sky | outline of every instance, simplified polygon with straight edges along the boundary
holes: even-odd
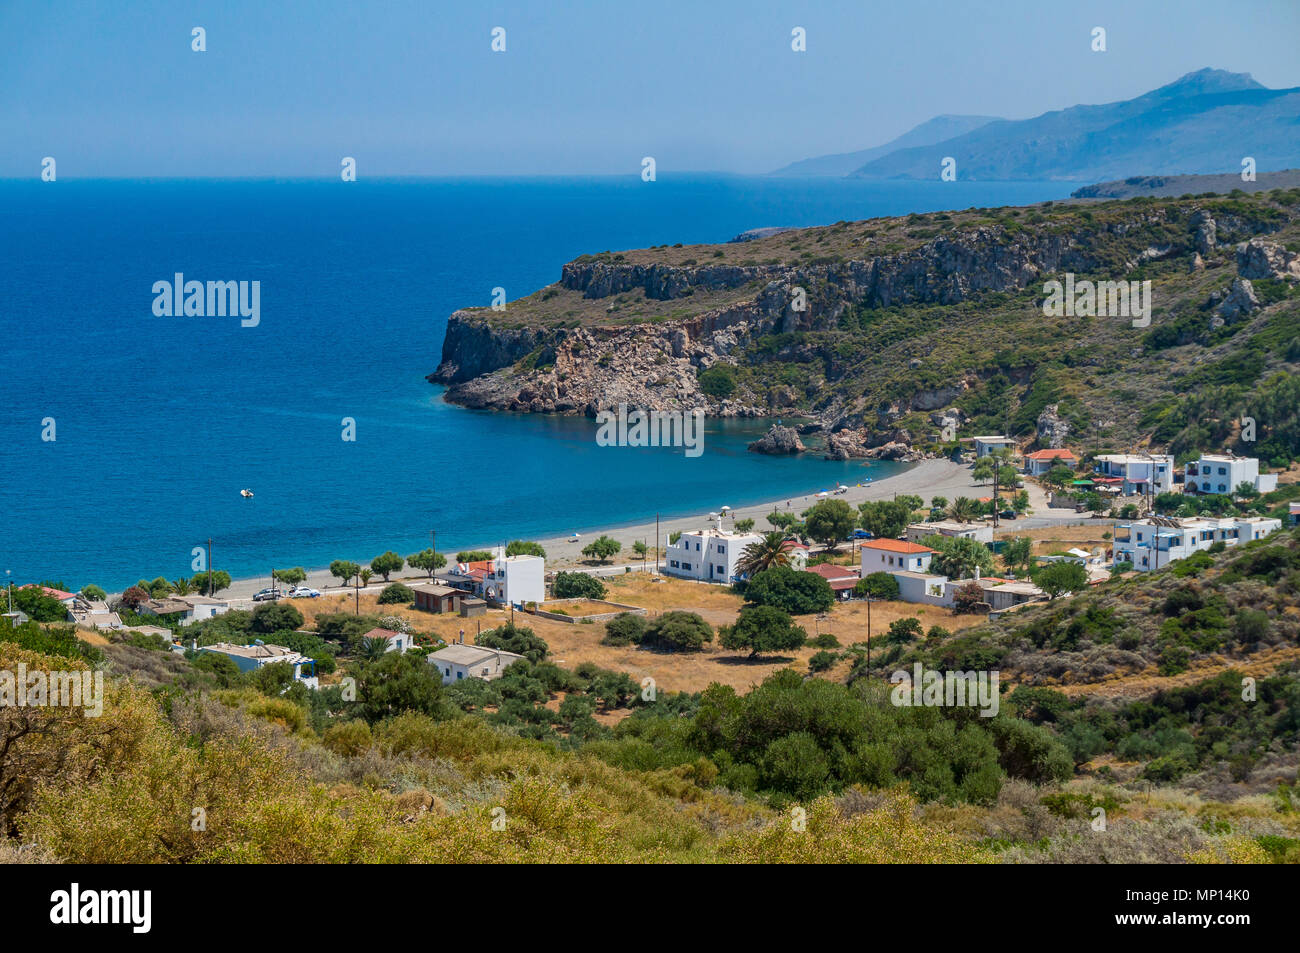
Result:
[[[1250,73],[1267,87],[1300,87],[1300,3],[1295,0],[1093,0],[956,0],[777,2],[770,0],[536,0],[522,3],[487,0],[221,0],[215,3],[180,0],[0,0],[0,178],[36,176],[44,156],[56,157],[59,177],[337,176],[342,156],[355,157],[359,175],[485,175],[640,174],[642,156],[654,156],[659,171],[765,172],[804,157],[866,148],[887,141],[938,113],[967,113],[1023,118],[1074,105],[1126,100],[1205,66]],[[1107,52],[1091,51],[1095,26],[1106,28]],[[206,30],[206,52],[191,50],[193,27]],[[491,50],[493,27],[505,28],[505,52]],[[793,28],[806,31],[806,52],[791,50]]]

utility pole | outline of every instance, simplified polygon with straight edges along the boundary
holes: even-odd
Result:
[[[868,677],[870,674],[871,665],[870,658],[871,622],[871,609],[872,597],[869,590],[866,595],[867,603],[867,665]]]
[[[999,464],[996,457],[994,457],[993,490],[993,527],[995,531],[998,526],[999,486]]]
[[[213,596],[212,577],[213,566],[211,549],[212,545],[212,539],[208,538],[207,544],[208,594],[209,599]]]
[[[658,513],[656,515],[656,545],[655,549],[656,555],[656,574],[659,574],[659,557],[660,535],[660,517]]]
[[[354,578],[354,614],[359,616],[359,602],[360,580],[359,572]]]

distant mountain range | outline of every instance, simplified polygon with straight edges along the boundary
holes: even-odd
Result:
[[[1070,180],[1091,182],[1137,175],[1213,174],[1240,171],[1243,157],[1253,157],[1260,171],[1300,166],[1300,88],[1268,89],[1246,74],[1204,68],[1132,100],[1100,105],[1081,105],[1023,120],[990,119],[986,117],[942,116],[921,125],[892,142],[860,152],[806,159],[778,171],[785,175],[839,175],[860,178],[938,179],[942,158],[954,157],[959,180]],[[865,160],[850,168],[852,159]]]
[[[927,121],[889,142],[869,149],[811,158],[795,162],[771,174],[783,176],[847,176],[871,162],[894,152],[914,147],[924,147],[963,135],[998,119],[1000,117],[953,115],[941,115]]]

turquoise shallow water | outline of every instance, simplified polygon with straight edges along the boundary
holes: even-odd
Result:
[[[389,547],[405,554],[425,545],[435,529],[440,550],[508,538],[552,535],[750,503],[886,474],[860,464],[760,457],[743,449],[766,425],[755,421],[709,422],[703,456],[691,460],[679,450],[598,448],[592,420],[475,413],[445,404],[424,377],[438,365],[446,316],[460,306],[489,303],[492,287],[503,286],[512,300],[558,278],[561,263],[586,252],[677,242],[723,241],[750,227],[812,224],[936,209],[1025,203],[1066,195],[1061,183],[877,183],[695,175],[643,184],[638,178],[399,180],[347,184],[321,181],[0,181],[0,566],[17,582],[45,578],[117,589],[142,577],[189,575],[192,548],[211,537],[216,565],[236,576],[264,573],[273,565],[320,566],[335,558],[368,559]],[[261,281],[261,323],[252,329],[229,317],[156,317],[152,284],[178,272],[191,279]],[[356,419],[356,442],[341,440],[343,417]],[[55,441],[41,440],[44,419],[53,418]]]

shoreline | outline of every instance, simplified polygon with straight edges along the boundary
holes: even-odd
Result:
[[[621,570],[624,565],[640,569],[641,561],[632,554],[632,542],[643,539],[653,552],[655,541],[655,524],[654,520],[609,527],[583,535],[579,541],[571,542],[568,534],[533,539],[546,550],[546,568],[548,572],[573,569]],[[830,498],[841,499],[855,507],[858,503],[909,493],[921,496],[927,503],[932,496],[986,495],[987,487],[973,483],[970,467],[945,459],[922,460],[906,470],[867,484],[849,486],[847,492]],[[723,526],[728,527],[737,519],[755,518],[757,533],[768,529],[762,517],[776,509],[801,511],[816,503],[816,493],[774,499],[733,509]],[[611,562],[592,565],[584,564],[580,549],[601,535],[607,535],[623,544],[623,548]],[[709,523],[706,512],[694,515],[665,518],[659,524],[659,549],[666,547],[668,535],[673,532],[702,528]],[[272,584],[268,575],[234,579],[231,586],[216,597],[235,601],[248,601],[255,592]],[[332,595],[353,591],[353,587],[340,586],[326,566],[307,570],[306,585]],[[427,574],[405,567],[389,581],[417,582],[427,581]],[[363,591],[379,591],[386,583],[374,578]],[[466,548],[492,548],[490,543],[483,546]],[[727,502],[720,496],[719,507]]]

